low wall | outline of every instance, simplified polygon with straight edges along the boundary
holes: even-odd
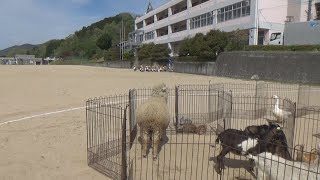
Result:
[[[131,69],[132,65],[133,64],[129,61],[109,61],[104,63],[88,64],[84,64],[82,65],[89,66],[105,67],[113,68],[116,68]]]
[[[214,76],[216,73],[215,63],[213,62],[175,62],[174,65],[174,72],[185,73],[197,74],[208,75]]]
[[[122,61],[118,60],[120,61],[107,61],[104,65],[107,67],[113,68],[117,68],[130,69],[132,66],[132,62],[128,61]]]
[[[219,76],[250,79],[256,73],[261,79],[266,80],[271,80],[292,82],[313,83],[320,83],[320,52],[226,52],[220,54],[217,60],[216,65],[216,75]]]

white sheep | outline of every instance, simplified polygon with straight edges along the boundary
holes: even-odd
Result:
[[[272,155],[272,154],[268,152],[266,153],[262,153],[257,156],[254,156],[250,154],[247,157],[254,160],[256,168],[257,168],[257,178],[258,180],[263,179],[267,179],[274,180],[278,179],[285,180],[298,180],[302,179],[315,180],[319,180],[320,178],[320,170],[319,163],[310,164],[301,162],[287,160],[276,155]],[[319,143],[318,149],[318,153],[320,153],[320,145]]]
[[[165,84],[161,82],[161,84],[154,86],[152,90],[151,97],[146,100],[142,105],[137,108],[136,116],[137,120],[137,124],[138,124],[140,128],[140,132],[142,153],[143,157],[147,157],[147,149],[148,139],[150,139],[149,135],[153,133],[153,160],[157,159],[158,151],[159,144],[162,136],[169,124],[169,112],[167,103],[168,99],[168,91]]]

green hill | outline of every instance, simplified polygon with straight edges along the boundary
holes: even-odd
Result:
[[[13,46],[2,50],[0,50],[0,57],[3,56],[12,56],[16,54],[24,54],[28,51],[26,50],[31,50],[33,48],[37,46],[37,45],[28,44],[24,44],[19,46],[17,45]]]
[[[45,57],[52,56],[61,57],[65,59],[99,59],[103,57],[106,59],[112,59],[116,60],[119,56],[119,49],[114,46],[119,44],[121,23],[123,19],[126,32],[125,33],[126,35],[130,32],[134,30],[134,17],[129,13],[121,13],[115,16],[106,18],[100,21],[94,23],[77,31],[73,34],[69,35],[67,38],[59,40],[51,40],[43,44],[37,45],[32,45],[14,46],[10,48],[0,51],[0,55],[5,56],[11,56],[15,54],[34,54],[38,57]],[[112,47],[107,49],[100,49],[97,45],[97,40],[107,33],[111,38],[112,43]]]

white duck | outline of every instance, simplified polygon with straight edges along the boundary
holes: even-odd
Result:
[[[291,117],[292,113],[288,111],[283,110],[279,108],[279,97],[277,95],[273,95],[272,98],[276,99],[276,103],[273,110],[272,109],[272,114],[274,115],[277,120],[277,121],[282,123],[286,120],[290,118],[288,117]]]

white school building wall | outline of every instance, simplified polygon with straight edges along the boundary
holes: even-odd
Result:
[[[283,31],[285,22],[289,17],[291,21],[299,22],[300,21],[306,21],[306,14],[302,13],[308,8],[308,2],[304,0],[297,1],[289,0],[171,0],[163,5],[150,11],[142,16],[135,19],[135,32],[129,34],[129,42],[149,43],[162,44],[168,44],[168,46],[174,52],[170,55],[176,55],[178,50],[179,42],[187,37],[191,37],[198,33],[206,33],[213,29],[218,29],[224,31],[230,31],[239,29],[248,31],[250,45],[263,44],[268,44],[270,33]]]

